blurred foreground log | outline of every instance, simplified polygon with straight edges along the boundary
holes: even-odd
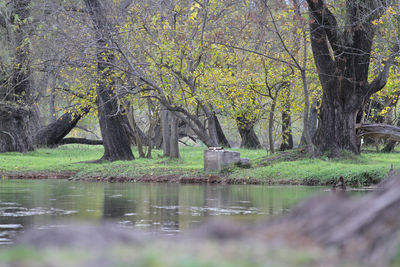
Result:
[[[303,202],[287,215],[276,219],[270,222],[268,231],[279,229],[302,235],[325,247],[334,247],[339,249],[341,256],[361,262],[372,264],[376,266],[385,266],[399,244],[400,216],[400,175],[392,173],[389,178],[379,184],[377,190],[361,198],[353,199],[343,192],[337,192],[333,193],[328,196],[324,195]]]

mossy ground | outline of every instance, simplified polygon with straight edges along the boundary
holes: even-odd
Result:
[[[102,146],[72,145],[66,145],[53,149],[41,149],[23,154],[19,153],[0,153],[0,171],[5,176],[10,173],[61,172],[73,172],[77,178],[90,177],[108,177],[113,176],[140,177],[144,175],[150,175],[154,176],[161,175],[204,176],[210,175],[203,171],[203,155],[204,147],[181,147],[181,159],[174,160],[162,157],[162,150],[153,150],[151,159],[137,158],[137,151],[133,148],[137,160],[131,161],[122,161],[98,163],[82,163],[101,158],[103,151]],[[359,185],[377,182],[387,174],[392,163],[395,169],[400,161],[400,153],[396,152],[390,154],[373,152],[363,153],[359,156],[347,155],[340,159],[332,159],[325,157],[314,159],[308,158],[306,154],[297,150],[271,155],[265,150],[232,149],[240,152],[242,157],[248,157],[252,162],[252,167],[248,169],[233,168],[222,173],[212,173],[219,175],[228,176],[233,179],[241,178],[248,179],[254,179],[271,183],[286,181],[293,183],[314,184],[329,184],[340,176],[353,185]]]

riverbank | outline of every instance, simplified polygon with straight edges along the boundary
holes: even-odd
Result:
[[[326,157],[315,159],[309,159],[303,151],[295,150],[268,155],[266,150],[256,150],[232,149],[240,152],[242,157],[250,158],[253,166],[249,169],[233,168],[220,173],[207,173],[203,171],[203,147],[181,147],[181,159],[173,160],[162,157],[162,150],[153,150],[151,159],[138,158],[135,150],[136,160],[123,162],[86,163],[84,162],[98,159],[102,156],[103,148],[99,146],[67,145],[54,149],[39,149],[35,151],[23,154],[19,153],[6,153],[0,154],[0,176],[4,179],[65,179],[91,181],[124,182],[164,182],[197,183],[257,184],[324,185],[331,185],[338,177],[343,176],[347,184],[354,186],[370,185],[377,183],[389,173],[391,162],[396,169],[396,163],[400,161],[400,153],[396,152],[389,154],[372,152],[364,153],[360,156],[354,156],[350,155],[341,159],[330,159]]]

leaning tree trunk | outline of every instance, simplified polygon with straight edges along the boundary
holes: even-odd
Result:
[[[240,147],[245,148],[255,149],[261,147],[261,144],[254,130],[254,124],[242,116],[238,116],[236,119],[239,133],[242,139],[242,141]]]
[[[85,4],[89,12],[92,19],[95,32],[97,47],[97,71],[99,76],[97,81],[98,85],[96,89],[98,100],[98,114],[101,133],[104,145],[104,154],[101,160],[115,161],[116,160],[130,160],[134,159],[130,146],[130,140],[127,132],[124,126],[124,119],[117,98],[115,90],[115,83],[113,75],[113,69],[115,65],[115,58],[110,48],[112,45],[110,31],[111,31],[104,8],[99,0],[84,0]]]
[[[214,121],[217,134],[218,142],[219,146],[229,148],[231,147],[224,133],[220,123],[216,115],[214,113]]]
[[[53,147],[58,145],[61,141],[77,124],[83,116],[84,116],[89,112],[90,108],[85,108],[81,110],[75,110],[68,111],[55,121],[56,122],[51,123],[38,131],[34,138],[36,146],[41,147]]]

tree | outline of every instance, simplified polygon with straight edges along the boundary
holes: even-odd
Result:
[[[34,104],[35,100],[32,85],[30,54],[30,37],[31,33],[30,22],[30,11],[31,0],[12,0],[7,6],[1,7],[4,8],[0,14],[0,34],[2,34],[2,39],[0,45],[4,45],[4,49],[0,55],[0,152],[6,152],[10,151],[25,152],[33,150],[33,138],[34,132],[38,126],[38,115]]]
[[[356,1],[349,0],[339,3],[342,14],[333,14],[326,0],[307,0],[310,16],[310,25],[312,49],[316,66],[323,92],[319,122],[317,131],[314,140],[320,152],[328,152],[332,156],[338,156],[341,150],[347,150],[356,154],[360,153],[359,146],[357,142],[355,126],[357,113],[362,109],[369,97],[383,88],[386,84],[390,68],[399,51],[399,44],[395,43],[392,50],[385,60],[384,66],[373,81],[370,77],[370,64],[373,46],[376,35],[379,20],[385,12],[397,13],[390,7],[395,1],[380,1],[376,0]],[[339,17],[343,18],[341,27],[338,21]],[[391,18],[396,20],[395,16]]]
[[[112,51],[108,47],[113,46],[110,25],[107,21],[107,16],[104,4],[98,0],[84,0],[86,6],[89,11],[90,16],[92,20],[96,41],[96,46],[97,71],[98,73],[96,90],[98,99],[98,111],[99,121],[104,147],[104,154],[101,160],[115,161],[116,160],[130,160],[134,159],[130,146],[131,143],[127,132],[124,126],[124,118],[121,112],[121,107],[119,103],[118,98],[114,90],[115,80],[114,82],[113,70],[115,63],[115,56]]]

